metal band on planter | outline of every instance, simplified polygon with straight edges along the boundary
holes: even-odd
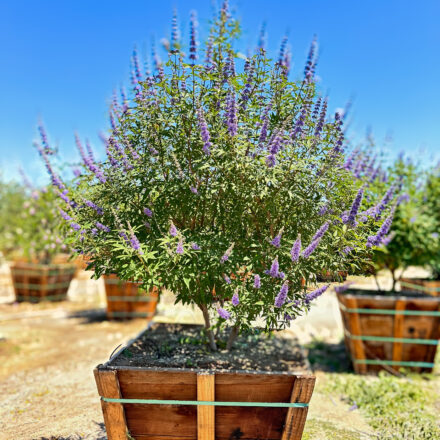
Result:
[[[28,295],[30,296],[24,295],[17,295],[16,297],[18,301],[24,301],[22,300],[33,301],[38,302],[43,300],[46,301],[57,301],[66,299],[66,295],[65,294],[61,294],[59,295],[40,296],[36,296]]]
[[[140,296],[107,296],[107,301],[113,302],[114,301],[135,302],[148,302],[157,301],[157,298],[148,297]]]
[[[308,407],[309,403],[285,402],[238,402],[216,401],[203,401],[181,400],[168,400],[146,399],[137,399],[111,398],[101,397],[101,400],[107,402],[120,403],[133,404],[176,405],[186,405],[209,406],[219,406],[242,407],[263,407],[286,408]]]
[[[344,312],[351,313],[369,314],[392,315],[396,315],[419,316],[440,316],[440,311],[433,311],[411,310],[406,310],[384,309],[380,309],[358,308],[348,308],[343,304],[339,301],[339,306]]]
[[[404,287],[410,288],[415,290],[419,290],[423,292],[428,292],[426,291],[435,292],[440,292],[440,287],[432,286],[421,284],[417,284],[406,282],[400,281],[400,285]]]
[[[110,318],[142,318],[155,316],[153,312],[140,312],[120,311],[107,311],[107,316]]]

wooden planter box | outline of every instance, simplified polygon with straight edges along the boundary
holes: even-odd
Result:
[[[398,291],[395,296],[379,296],[376,291],[349,290],[337,295],[339,302],[345,334],[345,343],[352,360],[355,372],[363,374],[370,373],[375,373],[383,369],[390,371],[404,367],[416,372],[432,372],[438,341],[440,337],[440,298],[432,298],[425,296],[400,296]]]
[[[139,283],[120,280],[116,275],[105,275],[104,279],[107,304],[107,319],[122,319],[143,318],[152,319],[156,311],[158,300],[158,289],[154,288],[148,293],[139,289]]]
[[[75,275],[76,267],[70,264],[57,264],[43,265],[31,263],[15,263],[10,267],[13,285],[17,301],[21,302],[25,301],[34,302],[39,302],[44,300],[53,301],[61,301],[67,299],[67,292],[71,281]]]
[[[434,296],[440,296],[440,280],[417,279],[409,278],[401,278],[400,282],[401,290],[406,292],[410,291],[414,292],[414,291],[423,293],[428,294]]]
[[[94,371],[98,392],[100,396],[108,440],[213,440],[301,440],[308,410],[308,406],[314,387],[315,377],[307,374],[283,373],[266,373],[254,371],[215,371],[191,369],[175,369],[111,366],[110,361],[103,365],[99,365]],[[200,405],[200,401],[215,402],[215,405]],[[112,361],[124,350],[122,349],[115,356]]]

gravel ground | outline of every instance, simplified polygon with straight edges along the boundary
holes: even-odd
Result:
[[[3,267],[0,271],[0,396],[0,440],[106,440],[99,401],[93,377],[93,367],[108,359],[114,349],[142,330],[146,324],[143,319],[123,322],[109,322],[105,319],[103,286],[101,281],[88,281],[88,273],[81,273],[69,291],[70,301],[51,304],[12,304],[13,296],[7,280],[7,269]],[[321,392],[320,383],[325,380],[325,373],[317,370],[317,386],[312,399],[304,440],[366,439],[377,438],[358,411],[350,411],[348,405]],[[342,332],[337,302],[334,293],[328,293],[319,299],[308,316],[297,320],[289,331],[304,344],[312,344],[316,341],[325,341],[327,353],[334,346],[335,362],[349,365],[340,343]],[[164,294],[158,309],[157,322],[202,323],[202,317],[197,309],[173,305],[174,300],[172,294]],[[353,278],[358,284],[374,287],[373,280]],[[380,283],[386,284],[389,280],[383,278]],[[413,275],[420,275],[420,271],[415,271]]]

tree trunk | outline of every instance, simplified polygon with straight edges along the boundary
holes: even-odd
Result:
[[[238,331],[239,327],[237,323],[236,325],[233,326],[230,332],[226,347],[227,352],[228,351],[231,349],[234,342],[238,335]]]
[[[205,327],[208,337],[209,341],[209,345],[212,351],[217,351],[217,346],[215,340],[214,334],[211,328],[210,320],[208,310],[206,305],[202,304],[203,305],[198,305],[199,307],[202,311],[205,323]]]

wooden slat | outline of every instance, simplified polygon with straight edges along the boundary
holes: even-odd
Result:
[[[127,440],[127,428],[123,406],[121,403],[101,401],[102,408],[107,434],[108,440]],[[97,382],[97,386],[101,396],[109,398],[122,398],[118,381],[117,372],[113,370],[98,370],[95,374],[95,378]]]
[[[404,334],[404,326],[405,316],[402,314],[396,314],[394,317],[394,321],[393,338],[403,338]],[[402,361],[402,349],[403,345],[402,342],[393,342],[393,348],[392,361]],[[406,305],[406,301],[400,299],[396,300],[395,309],[398,310],[405,310]]]
[[[350,327],[350,333],[353,335],[362,335],[362,334],[359,316],[357,313],[349,313],[348,319]],[[350,344],[354,351],[354,355],[355,359],[365,359],[365,353],[362,341],[358,340],[351,340]],[[345,306],[350,309],[354,309],[358,308],[357,302],[356,298],[347,296]],[[367,372],[367,368],[365,364],[358,364],[354,363],[354,368],[357,373],[365,374]]]
[[[215,432],[215,406],[197,406],[197,440],[214,440]],[[201,373],[197,375],[197,401],[215,401],[215,375],[208,373]]]
[[[308,411],[307,407],[303,408],[289,408],[287,414],[284,428],[281,440],[301,440]],[[310,401],[315,382],[315,377],[311,376],[300,376],[295,379],[292,391],[290,402],[300,402],[307,403]]]

